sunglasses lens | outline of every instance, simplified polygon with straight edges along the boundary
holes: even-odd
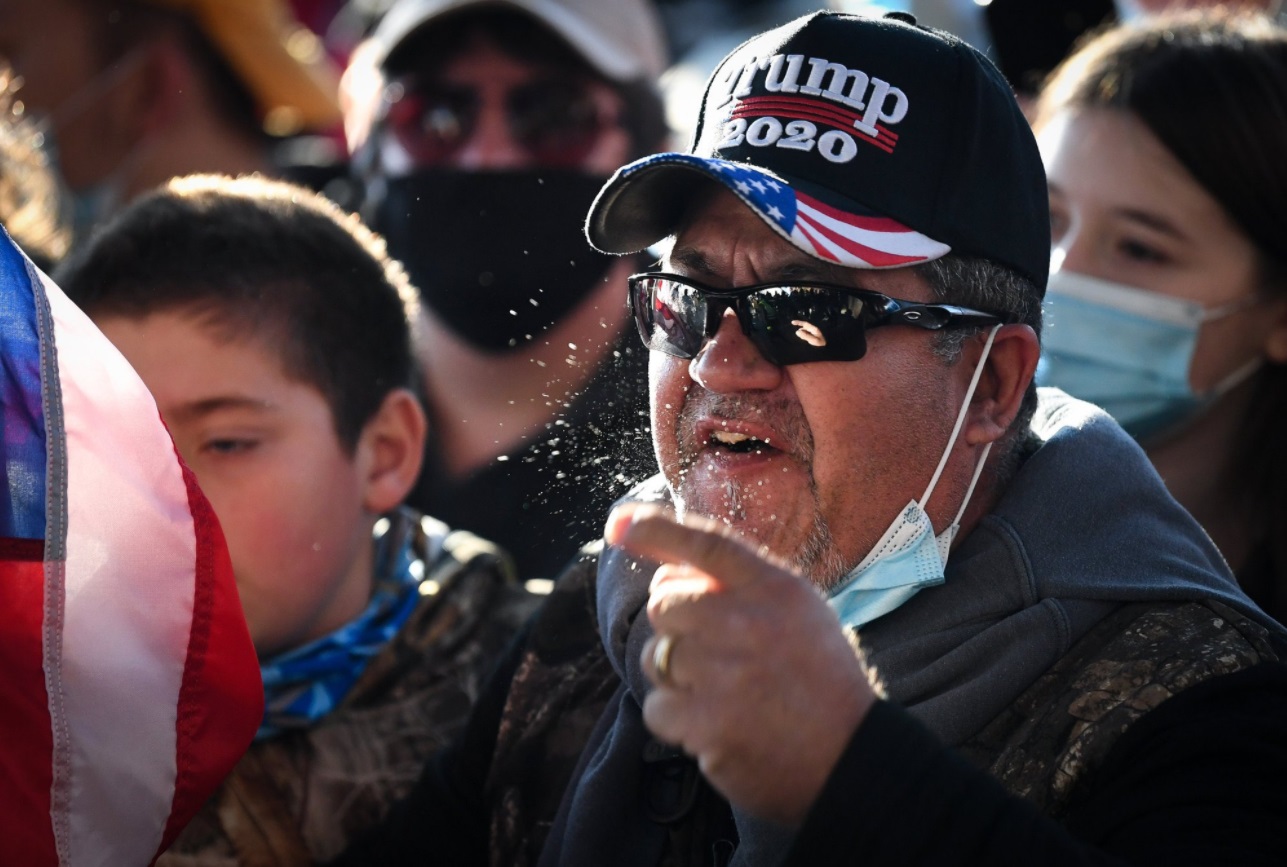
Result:
[[[833,289],[822,287],[792,286],[760,290],[747,297],[743,304],[744,328],[765,357],[777,364],[784,365],[816,361],[849,361],[861,358],[866,350],[864,316],[868,307],[862,298]]]
[[[578,166],[593,150],[603,129],[599,109],[590,90],[581,83],[556,80],[541,80],[507,91],[504,108],[508,133],[515,143],[541,164],[559,169]],[[435,165],[449,160],[474,134],[483,98],[476,88],[429,81],[405,79],[392,83],[385,93],[385,124],[415,165]]]
[[[414,90],[400,85],[393,89],[385,121],[389,129],[416,165],[430,165],[440,163],[449,158],[472,133],[477,111],[477,96],[471,89],[421,86]]]
[[[692,358],[700,349],[704,339],[704,327],[707,314],[707,301],[698,290],[675,281],[656,277],[638,277],[632,279],[630,299],[636,323],[645,346],[649,349],[682,358]]]
[[[742,329],[768,362],[778,365],[825,361],[850,361],[862,358],[866,350],[865,332],[873,313],[865,298],[836,288],[804,286],[784,286],[761,289],[740,297],[716,296],[715,314],[732,304]],[[706,291],[666,276],[642,275],[631,278],[630,302],[639,332],[648,349],[683,358],[695,357],[705,341],[712,308]]]
[[[596,144],[601,130],[598,107],[587,88],[575,82],[540,81],[511,91],[508,100],[509,119],[512,136],[538,161],[551,166],[572,166],[581,162]]]

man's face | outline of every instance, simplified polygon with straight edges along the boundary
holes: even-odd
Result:
[[[620,123],[622,99],[608,84],[583,76],[577,76],[509,56],[484,35],[475,34],[461,52],[435,71],[411,76],[402,98],[387,111],[385,154],[402,150],[408,168],[452,168],[474,171],[527,169],[541,167],[575,168],[605,177],[630,158],[630,138]]]
[[[856,362],[820,362],[778,367],[767,362],[747,339],[730,310],[706,347],[691,361],[653,352],[650,371],[653,431],[658,460],[680,508],[720,519],[791,562],[819,586],[828,587],[859,563],[907,503],[921,495],[947,443],[963,392],[960,365],[949,367],[933,354],[933,334],[917,328],[883,327],[869,331],[867,354]],[[927,283],[910,269],[867,271],[834,266],[809,256],[778,236],[729,192],[721,190],[691,213],[663,267],[717,289],[779,281],[814,280],[866,289],[911,301],[935,301]],[[931,516],[950,515],[957,505],[941,487],[931,503]]]
[[[119,162],[122,132],[120,119],[111,100],[113,80],[111,69],[97,44],[89,5],[71,0],[0,0],[0,56],[23,81],[16,95],[28,116],[47,118],[58,147],[58,169],[72,189],[80,190],[102,179]]]
[[[141,319],[118,316],[100,318],[96,323],[133,366],[152,393],[180,453],[197,478],[222,524],[251,637],[262,660],[331,632],[363,610],[370,592],[370,533],[373,517],[364,512],[359,459],[347,455],[336,435],[330,407],[318,389],[287,377],[276,354],[258,338],[228,343],[199,320],[181,313],[158,312]]]

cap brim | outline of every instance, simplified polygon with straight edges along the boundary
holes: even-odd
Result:
[[[951,251],[949,246],[913,230],[891,218],[869,212],[859,204],[819,189],[802,189],[804,185],[749,164],[677,153],[664,153],[642,158],[618,170],[601,190],[589,212],[585,231],[590,244],[602,252],[620,254],[638,252],[677,232],[695,198],[707,185],[694,182],[694,173],[715,182],[736,196],[775,232],[801,250],[821,260],[866,270],[903,267],[937,259]]]

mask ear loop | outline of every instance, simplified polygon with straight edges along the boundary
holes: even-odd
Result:
[[[995,337],[1002,325],[998,323],[990,330],[979,362],[974,372],[963,403],[958,413],[953,430],[935,471],[919,502],[923,511],[941,476],[961,429]],[[978,461],[961,506],[953,521],[951,526],[957,526],[964,514],[991,449],[992,443],[987,443]]]
[[[1217,306],[1204,309],[1198,319],[1200,325],[1219,320],[1259,305],[1270,300],[1270,296],[1262,292],[1233,300]]]
[[[139,67],[144,59],[148,46],[142,43],[133,47],[99,71],[88,82],[58,105],[47,110],[36,126],[39,131],[52,131],[56,136],[59,128],[78,117],[93,103],[100,101]]]

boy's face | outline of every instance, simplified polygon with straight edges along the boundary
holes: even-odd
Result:
[[[193,471],[222,524],[252,638],[261,661],[329,633],[360,613],[368,602],[371,586],[371,530],[374,517],[364,509],[361,459],[348,456],[336,436],[331,409],[317,388],[287,378],[277,356],[258,338],[229,343],[186,312],[156,312],[141,319],[118,316],[100,317],[95,323],[126,357],[151,391],[183,459]]]

